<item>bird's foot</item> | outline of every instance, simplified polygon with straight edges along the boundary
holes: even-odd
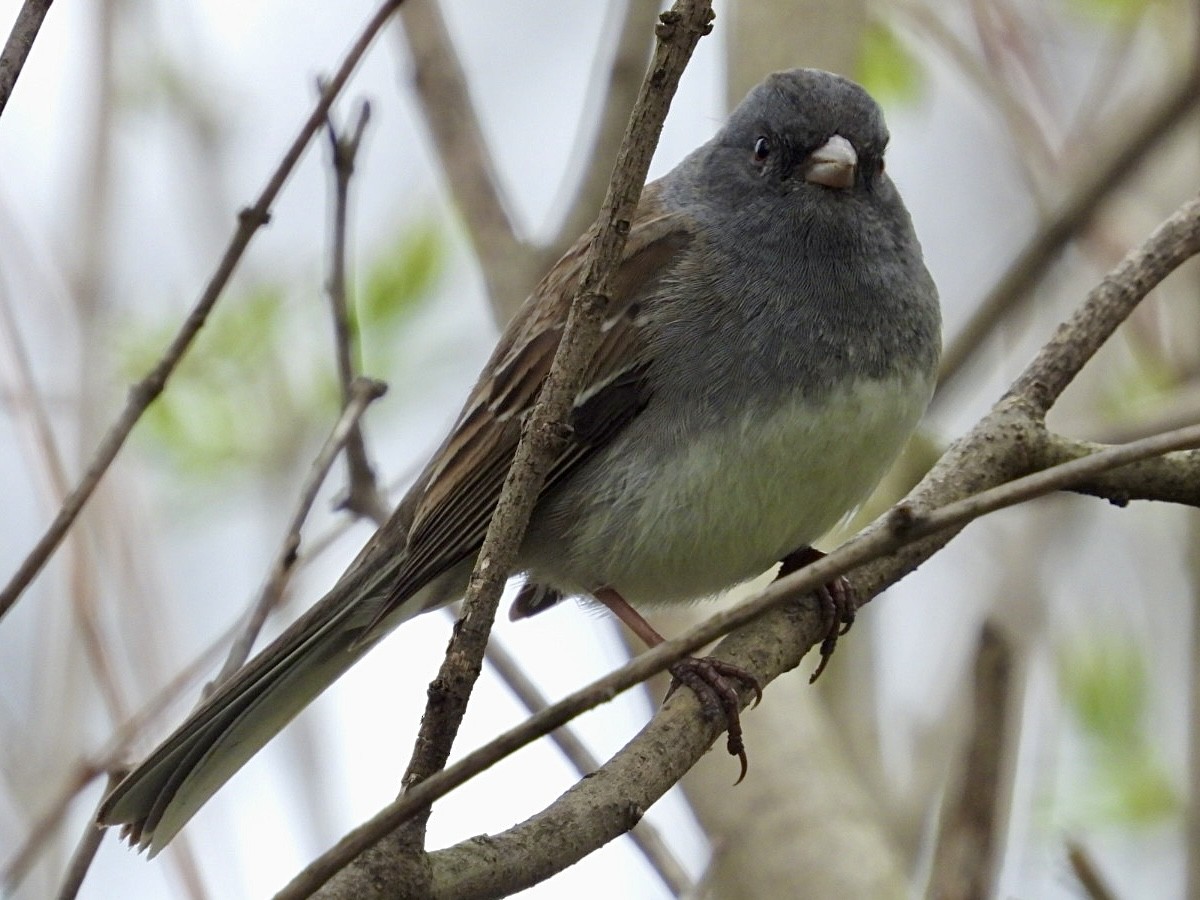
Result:
[[[736,784],[743,780],[748,770],[748,762],[740,720],[741,699],[735,681],[752,690],[755,696],[753,706],[762,700],[762,689],[758,678],[748,670],[712,657],[696,658],[687,656],[669,668],[674,679],[664,700],[668,699],[680,685],[687,686],[696,694],[706,715],[710,717],[724,716],[727,729],[727,749],[729,754],[739,758],[741,769]]]
[[[847,633],[854,622],[858,603],[854,586],[843,576],[838,576],[816,589],[815,593],[819,603],[824,631],[824,637],[820,645],[820,663],[810,678],[810,683],[815,682],[825,669],[835,650],[839,637]],[[777,579],[792,573],[822,558],[825,554],[811,547],[804,547],[790,554],[783,561]]]

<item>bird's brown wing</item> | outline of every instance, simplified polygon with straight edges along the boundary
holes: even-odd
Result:
[[[376,608],[366,636],[425,583],[479,550],[518,442],[523,421],[533,407],[556,352],[592,232],[583,235],[539,285],[505,331],[446,440],[417,481],[410,496],[412,516],[403,562],[386,588],[386,600]],[[618,271],[599,346],[586,372],[584,387],[576,399],[567,443],[550,470],[547,485],[561,478],[608,441],[644,407],[649,397],[645,344],[639,332],[639,311],[691,239],[690,222],[678,215],[664,212],[640,217],[631,230]],[[641,209],[658,207],[657,192],[653,184],[646,189]]]

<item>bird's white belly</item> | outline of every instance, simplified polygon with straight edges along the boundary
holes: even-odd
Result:
[[[583,567],[591,570],[589,589],[610,585],[632,603],[643,605],[706,597],[763,572],[789,552],[812,543],[867,497],[902,447],[927,405],[931,387],[924,378],[863,382],[818,404],[799,399],[764,419],[762,412],[748,412],[730,428],[701,435],[626,494],[608,498],[612,519],[602,514],[589,517],[588,532],[577,536],[574,549],[591,559]]]

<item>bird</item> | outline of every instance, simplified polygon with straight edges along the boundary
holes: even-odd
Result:
[[[867,498],[914,430],[931,399],[941,344],[938,294],[905,206],[883,163],[889,135],[880,107],[862,87],[847,78],[812,68],[773,73],[751,90],[713,137],[644,189],[630,228],[595,352],[570,412],[564,446],[552,465],[518,553],[517,569],[525,578],[510,615],[522,619],[573,595],[603,603],[652,645],[662,639],[637,610],[713,596],[782,562],[811,559],[813,543]],[[391,515],[328,593],[207,698],[103,799],[96,818],[101,826],[121,826],[127,841],[154,856],[217,790],[293,717],[400,623],[462,596],[520,435],[559,343],[593,226],[550,270],[508,324],[447,436]],[[719,684],[727,674],[758,686],[749,672],[703,668],[699,680]]]

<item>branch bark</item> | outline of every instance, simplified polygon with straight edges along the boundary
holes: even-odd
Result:
[[[45,17],[49,10],[53,0],[25,0],[11,30],[3,50],[0,54],[0,115],[4,111],[20,73],[25,63]]]

